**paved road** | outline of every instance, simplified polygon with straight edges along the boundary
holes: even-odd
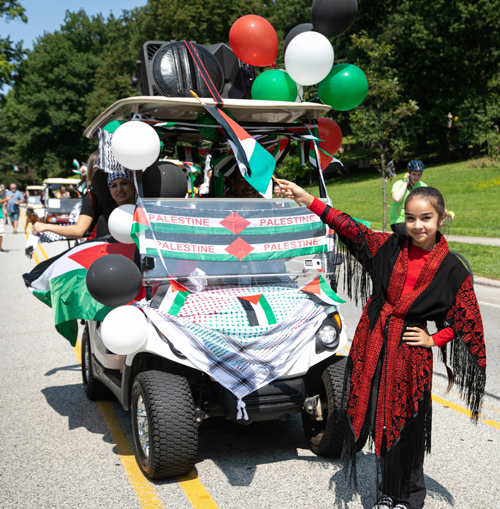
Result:
[[[150,483],[134,467],[129,417],[115,401],[96,404],[87,400],[81,386],[80,369],[75,352],[52,326],[51,310],[31,296],[22,283],[21,275],[35,265],[23,255],[24,235],[12,235],[8,226],[3,246],[10,252],[0,258],[2,289],[0,312],[0,380],[2,391],[0,402],[0,508],[114,508],[265,508],[370,508],[374,501],[373,454],[366,448],[359,456],[360,495],[354,494],[343,478],[340,462],[318,458],[307,449],[299,417],[285,423],[262,423],[244,427],[216,419],[205,422],[202,427],[199,459],[194,474],[181,479]],[[498,468],[500,463],[500,347],[497,339],[500,328],[500,289],[476,285],[485,324],[488,350],[488,378],[484,412],[478,425],[471,424],[455,391],[445,394],[445,370],[436,365],[434,393],[433,451],[426,461],[425,470],[429,492],[426,507],[471,509],[498,506],[500,495]],[[342,308],[351,337],[361,310],[349,303]],[[66,247],[61,243],[44,247],[49,256]]]

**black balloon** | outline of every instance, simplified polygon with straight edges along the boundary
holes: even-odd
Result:
[[[144,197],[149,198],[184,198],[187,192],[187,179],[182,169],[173,163],[167,162],[157,162],[146,169],[142,176]]]
[[[125,256],[113,254],[109,254],[99,258],[92,263],[88,270],[86,278],[87,289],[92,297],[101,304],[108,306],[115,307],[127,304],[137,296],[142,286],[142,276],[140,270],[134,262]]]
[[[314,30],[324,35],[328,38],[336,37],[347,31],[355,20],[358,8],[357,0],[314,0],[311,10],[311,20],[314,27]]]
[[[300,34],[305,32],[312,31],[313,27],[312,23],[304,23],[294,27],[287,35],[284,42],[284,48],[283,53],[285,53],[288,45],[294,37],[295,37]]]

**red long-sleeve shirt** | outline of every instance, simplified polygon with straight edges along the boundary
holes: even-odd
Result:
[[[402,293],[403,295],[412,291],[419,275],[430,253],[431,252],[410,244],[408,266],[405,283]],[[439,348],[454,339],[454,333],[451,327],[447,327],[432,335],[435,344]],[[326,207],[325,203],[315,198],[309,209],[320,217]],[[343,213],[333,208],[331,212],[334,217],[341,214]],[[339,231],[338,233],[348,236],[346,231]]]

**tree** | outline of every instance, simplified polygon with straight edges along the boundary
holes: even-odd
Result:
[[[419,105],[420,139],[420,148],[424,148],[426,141],[432,137],[439,140],[442,154],[448,154],[452,144],[481,145],[500,117],[498,83],[500,71],[500,11],[497,0],[480,0],[473,2],[466,0],[436,0],[432,2],[425,0],[362,0],[355,30],[365,29],[371,38],[392,47],[388,65],[398,71],[400,82],[406,96],[417,101]],[[452,140],[447,118],[449,112],[460,118]]]
[[[45,34],[37,40],[32,51],[28,51],[27,57],[21,64],[17,72],[14,88],[8,93],[4,108],[5,121],[9,131],[15,134],[15,145],[12,149],[20,167],[27,165],[36,167],[41,173],[42,178],[59,170],[69,172],[73,158],[85,161],[90,151],[90,143],[83,135],[87,103],[94,86],[94,74],[102,59],[102,54],[111,42],[109,38],[109,26],[116,22],[113,18],[107,24],[101,15],[89,18],[82,9],[76,13],[67,12],[64,23],[58,31]]]
[[[22,47],[22,43],[13,44],[9,37],[5,38],[0,38],[0,91],[4,85],[11,83],[12,75],[24,54]],[[0,18],[3,17],[8,21],[18,18],[25,24],[28,20],[24,9],[18,0],[0,0]]]
[[[351,113],[351,126],[354,136],[375,148],[382,178],[383,218],[383,231],[386,231],[387,202],[386,193],[386,161],[399,158],[405,147],[408,132],[405,128],[404,120],[413,115],[418,109],[416,101],[412,100],[404,101],[401,95],[402,89],[395,70],[387,66],[387,61],[391,52],[391,46],[377,43],[368,37],[364,32],[359,35],[353,35],[351,39],[355,47],[365,52],[368,63],[364,66],[369,85],[368,94],[363,104]]]

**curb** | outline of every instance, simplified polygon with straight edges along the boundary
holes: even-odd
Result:
[[[477,284],[490,287],[500,288],[500,281],[483,277],[476,277],[474,274],[474,282],[475,286]]]

